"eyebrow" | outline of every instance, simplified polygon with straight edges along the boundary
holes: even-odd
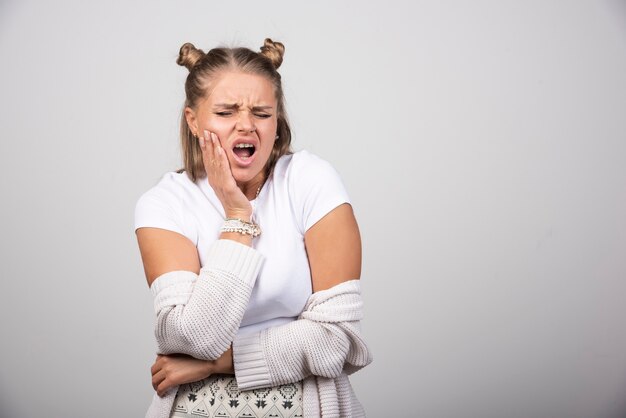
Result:
[[[224,108],[229,109],[237,109],[240,107],[238,104],[228,103],[219,103],[214,105],[214,107]],[[264,111],[271,110],[274,108],[271,106],[268,105],[264,106],[253,106],[250,110],[257,111]]]

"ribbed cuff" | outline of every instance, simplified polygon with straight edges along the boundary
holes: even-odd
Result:
[[[236,378],[239,389],[244,390],[271,386],[271,378],[268,365],[264,356],[261,344],[261,332],[257,332],[249,335],[237,336],[233,342],[233,360]]]
[[[192,272],[186,271],[173,271],[164,274],[156,278],[152,283],[150,289],[154,299],[154,308],[157,315],[161,309],[168,306],[173,306],[181,304],[186,304],[189,300],[196,280],[198,275]]]
[[[248,284],[253,286],[258,275],[264,259],[263,255],[254,249],[243,244],[231,240],[221,239],[213,243],[209,249],[203,270],[213,270],[224,271],[239,278]]]

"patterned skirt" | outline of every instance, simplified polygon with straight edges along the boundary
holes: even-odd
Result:
[[[171,418],[196,418],[200,417],[241,418],[294,418],[303,416],[302,409],[302,382],[287,384],[275,387],[240,391],[234,376],[217,374],[197,382],[181,385],[178,390],[171,414]]]

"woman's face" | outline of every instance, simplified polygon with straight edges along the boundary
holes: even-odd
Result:
[[[208,96],[199,102],[195,110],[188,108],[184,112],[191,130],[199,136],[206,130],[216,134],[228,158],[233,175],[239,185],[262,180],[264,169],[273,148],[277,131],[277,103],[271,82],[262,76],[237,72],[226,72],[219,76],[213,84]]]

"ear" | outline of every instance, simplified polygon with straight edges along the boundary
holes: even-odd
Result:
[[[184,111],[184,115],[188,126],[191,132],[196,135],[201,135],[198,131],[197,120],[194,110],[189,107],[185,107]]]

